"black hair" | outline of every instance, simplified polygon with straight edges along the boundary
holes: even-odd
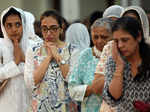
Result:
[[[18,15],[21,20],[21,16],[19,12],[13,8],[11,8],[3,17],[2,24],[3,22],[3,26],[4,25],[8,16],[13,15]]]
[[[150,77],[150,57],[149,59],[150,53],[150,47],[146,42],[145,44],[145,40],[143,34],[142,36],[141,34],[142,38],[139,44],[139,49],[140,55],[142,59],[142,63],[139,67],[138,70],[138,74],[140,74],[136,76],[135,79],[140,80],[144,79],[144,80],[148,77]],[[138,39],[137,38],[140,34],[141,31],[142,33],[142,27],[139,22],[135,19],[131,17],[122,17],[117,20],[115,22],[112,28],[112,32],[114,32],[121,29],[122,30],[126,31],[127,32],[132,35],[134,39]],[[149,70],[149,74],[147,73]]]
[[[58,23],[60,28],[62,28],[62,18],[58,12],[54,10],[48,10],[46,11],[41,15],[40,20],[40,24],[41,26],[41,22],[45,17],[49,17],[50,16],[54,18],[54,20],[55,18]]]
[[[122,15],[124,16],[128,14],[132,14],[136,16],[137,21],[140,23],[141,27],[142,27],[141,19],[138,12],[135,10],[131,9],[127,11]],[[143,28],[141,31],[143,36],[144,36],[143,31],[144,33]]]
[[[61,41],[65,41],[65,33],[70,24],[69,23],[63,16],[60,16],[62,21],[62,27],[63,31],[61,35],[60,34],[60,39]]]
[[[136,16],[139,21],[140,19],[140,17],[137,11],[132,9],[127,11],[122,15],[125,16],[127,14],[132,14]],[[140,20],[140,22],[141,22],[141,21]]]

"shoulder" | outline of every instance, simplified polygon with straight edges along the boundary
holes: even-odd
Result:
[[[0,47],[1,45],[0,49],[7,48],[6,46],[8,46],[8,43],[4,38],[0,38]]]
[[[92,53],[92,48],[87,48],[82,51],[81,52],[81,56],[87,55],[85,56],[93,54]]]
[[[35,52],[39,50],[43,44],[44,43],[37,43],[35,44],[34,44],[30,47],[33,53],[34,52]]]
[[[29,37],[29,43],[31,47],[42,44],[43,42],[43,40],[41,38],[36,35],[35,35],[31,37]]]
[[[106,67],[115,67],[115,62],[112,57],[111,55],[110,58],[109,56],[106,63]]]
[[[89,60],[93,58],[92,49],[93,48],[87,48],[82,51],[81,52],[79,56],[79,59],[82,60]]]

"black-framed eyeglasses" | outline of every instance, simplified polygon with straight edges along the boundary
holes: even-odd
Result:
[[[60,27],[55,25],[50,26],[49,28],[46,26],[41,26],[41,28],[42,32],[47,33],[48,33],[48,31],[56,33],[54,32],[57,32]]]

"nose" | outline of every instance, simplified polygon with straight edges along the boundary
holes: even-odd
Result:
[[[18,29],[16,26],[13,26],[12,29],[13,32],[17,32],[17,28]]]
[[[100,45],[103,41],[103,40],[100,36],[97,41]]]
[[[122,48],[123,46],[123,42],[122,41],[118,41],[118,48]]]
[[[53,33],[52,30],[48,30],[47,33],[49,35],[51,35]]]

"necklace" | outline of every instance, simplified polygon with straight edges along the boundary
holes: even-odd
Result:
[[[94,45],[94,48],[93,49],[96,56],[97,57],[99,57],[99,59],[101,55],[101,51],[99,51]]]

